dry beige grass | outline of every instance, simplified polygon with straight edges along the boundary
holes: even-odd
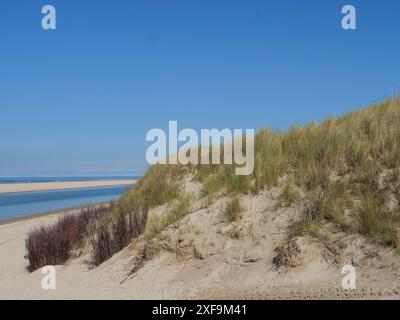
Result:
[[[204,165],[192,166],[168,165],[152,167],[142,181],[120,201],[124,205],[129,206],[134,203],[145,202],[152,206],[167,203],[179,197],[180,191],[177,183],[187,174],[193,175],[202,185],[202,193],[207,207],[223,194],[257,194],[263,190],[279,186],[279,182],[285,176],[287,182],[281,193],[281,205],[289,206],[298,201],[306,206],[303,212],[303,218],[294,227],[295,234],[318,234],[318,229],[326,223],[333,223],[347,232],[356,232],[392,247],[399,246],[397,234],[398,220],[400,186],[398,173],[400,165],[400,99],[381,102],[383,103],[336,118],[330,118],[319,124],[312,123],[304,127],[295,126],[286,132],[277,132],[266,129],[260,131],[255,138],[255,169],[252,176],[236,176],[234,165]],[[378,204],[371,203],[370,197],[378,197]],[[382,175],[393,177],[382,182]],[[397,199],[394,208],[392,199]],[[305,194],[303,199],[298,194]]]

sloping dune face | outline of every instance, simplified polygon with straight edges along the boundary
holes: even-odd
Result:
[[[398,298],[400,285],[399,276],[400,259],[398,254],[400,222],[400,100],[392,100],[337,118],[330,118],[319,124],[291,128],[288,132],[260,131],[255,139],[255,170],[251,176],[236,176],[233,166],[221,164],[204,166],[160,165],[153,166],[142,179],[115,204],[110,208],[107,218],[101,220],[103,231],[106,224],[111,230],[122,217],[146,209],[145,226],[134,236],[126,247],[95,268],[86,266],[93,250],[90,240],[72,255],[66,266],[57,267],[58,289],[50,293],[33,287],[40,276],[40,270],[30,274],[24,269],[23,240],[30,226],[28,222],[0,227],[21,230],[17,240],[1,238],[0,254],[19,258],[5,267],[2,273],[9,280],[9,287],[18,288],[18,281],[31,284],[31,290],[25,290],[23,294],[29,297],[94,298],[219,298],[223,299],[264,298],[368,298],[380,296]],[[99,229],[93,228],[87,239],[97,239]],[[9,289],[17,295],[21,295],[21,291]],[[5,295],[6,285],[0,295]]]

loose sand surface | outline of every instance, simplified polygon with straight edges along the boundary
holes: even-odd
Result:
[[[359,236],[340,236],[343,249],[339,252],[329,244],[309,237],[303,237],[296,240],[297,252],[287,251],[288,258],[293,259],[291,268],[276,268],[273,262],[277,249],[287,242],[287,227],[297,215],[299,208],[293,207],[276,209],[274,190],[258,195],[246,195],[241,200],[244,210],[240,219],[233,223],[224,222],[222,216],[227,199],[222,197],[206,209],[199,201],[192,209],[191,213],[175,225],[169,227],[158,235],[152,244],[156,249],[146,261],[140,261],[140,268],[136,268],[138,252],[149,243],[143,238],[136,240],[128,247],[97,268],[89,269],[85,261],[90,258],[89,251],[61,266],[56,266],[56,290],[43,290],[41,284],[43,276],[40,269],[30,274],[27,269],[28,262],[24,259],[25,241],[30,230],[36,227],[56,222],[63,212],[0,225],[0,299],[368,299],[399,299],[400,281],[400,259],[397,253],[367,242]],[[342,267],[352,264],[357,272],[357,290],[345,292],[342,288]],[[151,210],[149,215],[165,214],[168,210],[165,205]],[[195,186],[190,192],[196,193]],[[78,212],[78,208],[70,213]]]

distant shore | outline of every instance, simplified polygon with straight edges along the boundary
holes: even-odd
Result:
[[[44,191],[59,190],[74,189],[115,186],[130,185],[134,184],[138,180],[99,180],[97,181],[79,181],[57,182],[49,182],[27,183],[20,183],[0,184],[0,194],[15,193],[23,192]]]

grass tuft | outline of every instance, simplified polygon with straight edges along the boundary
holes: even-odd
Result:
[[[242,209],[239,198],[236,196],[230,200],[226,205],[225,209],[223,213],[224,218],[229,222],[233,222],[238,220],[240,218],[240,214],[242,211]]]
[[[369,193],[365,193],[357,210],[358,220],[358,229],[359,233],[371,238],[382,241],[386,245],[394,247],[398,247],[398,238],[394,223],[395,223],[395,216],[393,212],[385,206],[385,202],[381,194],[380,195]]]
[[[294,203],[299,200],[300,196],[299,192],[297,191],[292,179],[288,179],[286,183],[279,196],[279,204],[282,206],[290,206]]]
[[[174,224],[179,221],[189,213],[192,199],[190,195],[186,194],[182,194],[178,199],[174,199],[170,204],[170,209],[166,214],[162,215],[155,215],[150,218],[146,228],[146,234],[147,238],[152,238],[159,234],[169,226]]]
[[[98,266],[110,258],[116,253],[120,251],[124,248],[135,238],[142,234],[146,225],[148,217],[148,208],[142,208],[134,211],[126,212],[121,211],[115,221],[101,221],[98,226],[96,231],[91,238],[92,254],[91,260],[88,262],[89,266]]]

